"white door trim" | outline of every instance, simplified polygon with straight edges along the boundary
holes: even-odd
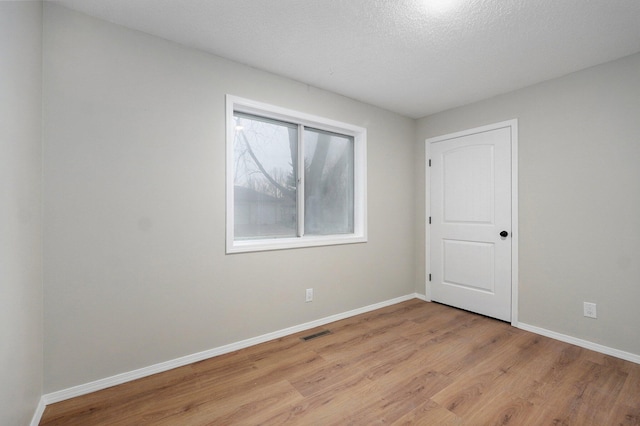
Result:
[[[430,204],[430,184],[429,163],[432,143],[473,134],[507,127],[511,128],[511,225],[512,248],[511,265],[511,298],[511,322],[512,326],[518,326],[518,258],[519,236],[518,211],[518,120],[513,119],[505,121],[426,139],[425,144],[425,206],[426,218],[431,217]],[[430,265],[430,228],[428,222],[425,227],[425,260],[427,267],[425,289],[426,300],[431,301],[431,286],[429,281]]]

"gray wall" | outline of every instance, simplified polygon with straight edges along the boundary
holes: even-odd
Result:
[[[33,415],[41,395],[43,377],[42,288],[41,177],[42,173],[41,110],[42,5],[34,2],[0,2],[0,222],[0,352],[0,425],[27,425]]]
[[[415,220],[413,164],[415,121],[352,100],[98,20],[45,3],[44,36],[44,112],[45,346],[45,393],[51,392],[304,323],[415,292],[414,226]],[[368,197],[369,243],[232,255],[225,254],[225,97],[227,93],[358,125],[368,128]],[[304,288],[315,288],[315,301],[304,304]]]
[[[640,54],[625,58],[488,100],[427,117],[418,121],[416,155],[417,206],[416,229],[421,239],[424,234],[424,193],[425,189],[424,142],[426,138],[513,118],[519,118],[519,156],[520,284],[519,321],[525,323],[640,355],[640,310],[637,306],[640,292]],[[597,302],[598,320],[583,318],[583,301]],[[419,266],[417,272],[418,290],[423,292],[425,271]],[[418,260],[424,255],[423,240],[416,243]]]

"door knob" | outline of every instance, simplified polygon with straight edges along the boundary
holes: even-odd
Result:
[[[508,232],[503,230],[503,231],[500,232],[500,236],[504,238],[506,238],[508,236]]]

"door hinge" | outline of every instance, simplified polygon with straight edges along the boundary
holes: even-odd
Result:
[[[428,221],[429,224],[433,223],[431,221],[431,216],[429,216]]]
[[[430,282],[431,280],[431,274],[429,274],[428,279]]]
[[[428,162],[428,166],[431,167],[431,159],[429,159]]]

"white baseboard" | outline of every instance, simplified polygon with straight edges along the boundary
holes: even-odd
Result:
[[[428,302],[430,302],[430,301],[425,295],[418,293],[416,293],[412,296],[415,298]]]
[[[39,424],[45,409],[46,405],[44,399],[44,397],[41,397],[37,406],[34,414],[30,423],[30,426],[38,426]]]
[[[639,364],[640,364],[640,355],[634,354],[581,339],[542,328],[523,323],[518,323],[515,326],[521,329],[568,343],[578,346],[601,353]]]
[[[44,406],[93,392],[155,374],[224,354],[299,332],[340,320],[395,304],[415,298],[423,299],[425,296],[414,293],[338,314],[259,336],[219,347],[196,353],[149,366],[69,388],[43,395],[43,411]]]

